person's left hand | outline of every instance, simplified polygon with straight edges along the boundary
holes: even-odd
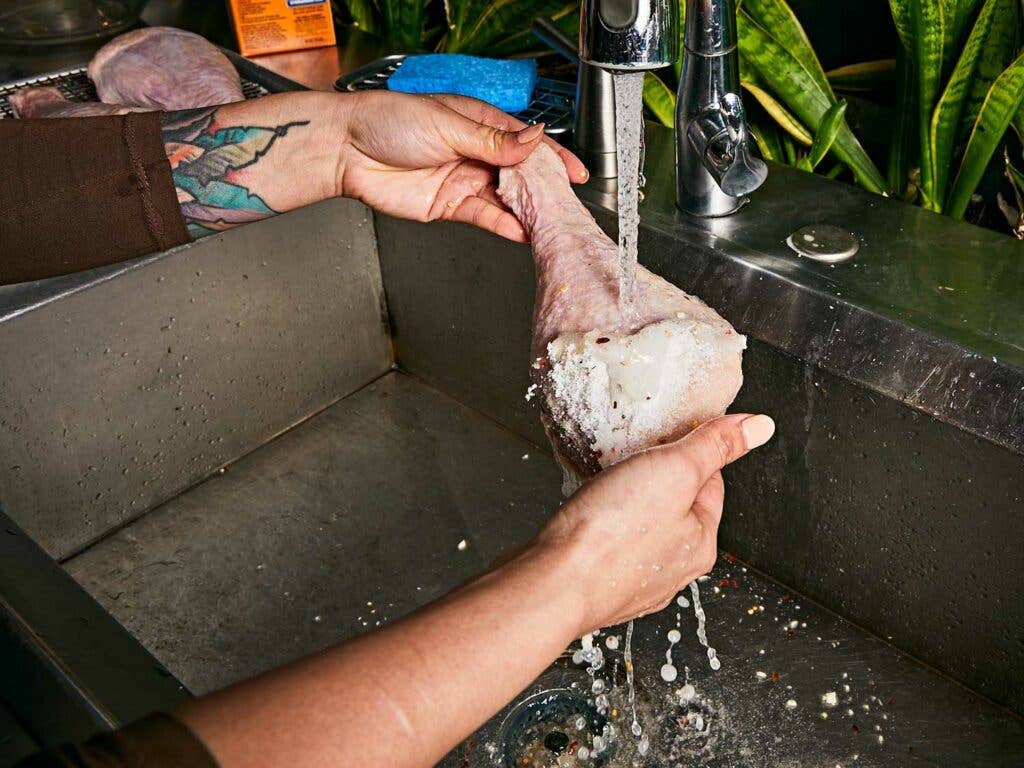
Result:
[[[338,194],[355,198],[380,211],[401,217],[422,221],[445,219],[466,222],[519,242],[528,240],[521,224],[496,195],[497,168],[512,165],[526,158],[541,141],[547,142],[560,154],[572,182],[580,183],[588,179],[588,172],[577,157],[543,134],[543,126],[528,126],[515,118],[480,100],[452,95],[415,95],[376,90],[352,95],[348,104],[347,139],[337,180]]]

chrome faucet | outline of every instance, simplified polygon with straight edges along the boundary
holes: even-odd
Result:
[[[650,70],[670,65],[676,60],[678,48],[677,0],[581,0],[579,46],[564,36],[549,19],[537,19],[531,29],[539,38],[564,56],[579,63],[574,128],[575,147],[591,174],[597,178],[613,178],[617,175],[615,105],[613,72]]]
[[[687,0],[682,68],[676,103],[677,204],[684,212],[703,217],[722,216],[735,212],[747,202],[746,196],[762,185],[767,176],[767,166],[751,151],[751,139],[741,99],[737,44],[735,0]]]
[[[722,216],[738,210],[747,200],[746,195],[758,188],[767,177],[767,166],[752,151],[740,93],[735,0],[686,0],[687,6],[682,70],[676,104],[676,164],[677,204],[683,211],[698,216]],[[659,69],[676,61],[678,42],[677,0],[581,0],[580,32],[578,48],[547,19],[538,19],[533,26],[534,33],[551,47],[579,63],[574,131],[577,151],[595,178],[611,178],[617,176],[614,83],[613,72]]]

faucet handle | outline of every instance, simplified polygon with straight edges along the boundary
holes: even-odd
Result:
[[[767,177],[767,165],[752,152],[742,102],[737,94],[727,93],[718,104],[702,112],[688,126],[688,139],[701,158],[704,166],[725,194],[735,197],[741,197],[752,192],[762,185]]]

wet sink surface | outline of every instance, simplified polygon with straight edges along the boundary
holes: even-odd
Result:
[[[528,539],[559,501],[560,477],[548,452],[413,377],[393,371],[229,467],[227,471],[153,511],[65,563],[66,568],[187,687],[198,695],[391,621],[434,598],[486,567],[505,547]],[[653,741],[645,766],[1017,766],[1024,755],[1024,732],[1020,720],[902,655],[886,644],[725,556],[702,587],[710,639],[723,663],[714,673],[696,640],[692,609],[673,608],[638,622],[634,642],[639,718]],[[497,742],[502,712],[444,761],[448,766],[493,765],[487,746]],[[565,655],[519,698],[549,688],[570,687],[587,694],[592,683]],[[622,651],[606,650],[607,666],[600,674],[611,684],[620,724],[624,721]],[[670,685],[658,676],[668,645],[665,633],[678,626],[683,636],[672,654],[681,678]],[[624,728],[612,765],[631,765],[636,751]],[[677,702],[685,666],[697,695],[687,708]],[[838,696],[835,708],[822,705],[821,696],[832,691]],[[700,733],[688,718],[699,711],[706,722]],[[620,626],[605,634],[624,635]]]

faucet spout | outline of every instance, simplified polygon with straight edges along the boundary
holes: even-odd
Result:
[[[676,111],[677,151],[677,203],[682,210],[697,216],[722,216],[736,211],[747,201],[746,196],[762,185],[767,176],[767,167],[754,151],[741,100],[737,45],[735,0],[687,0],[683,58]]]

